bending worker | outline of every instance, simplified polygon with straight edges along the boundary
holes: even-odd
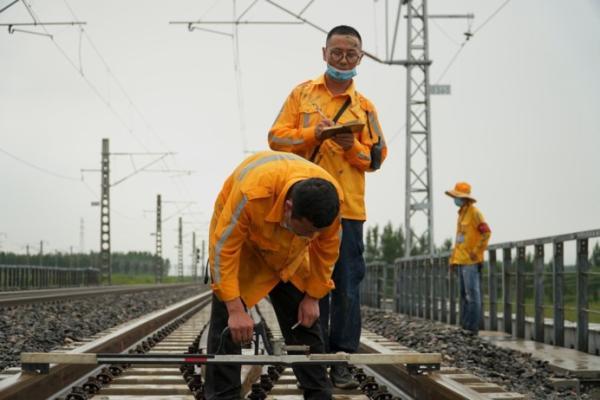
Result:
[[[336,264],[333,275],[336,288],[331,293],[331,305],[327,297],[321,303],[321,318],[327,351],[354,353],[358,350],[361,328],[359,287],[365,273],[363,226],[366,219],[365,200],[365,173],[379,169],[387,154],[387,150],[374,105],[355,89],[353,78],[363,56],[361,35],[353,28],[348,26],[337,26],[328,33],[323,51],[323,59],[327,65],[325,73],[294,88],[288,97],[269,133],[268,139],[271,149],[295,153],[321,166],[338,181],[344,192],[344,201],[341,211],[343,233],[339,259]],[[348,389],[357,387],[358,383],[349,372],[347,366],[340,365],[331,367],[330,375],[335,387]],[[329,136],[327,128],[337,123],[360,125],[355,130]]]
[[[455,244],[450,259],[450,265],[458,267],[461,303],[460,307],[461,323],[462,328],[477,336],[479,330],[482,300],[481,287],[481,272],[484,255],[491,235],[491,231],[482,214],[473,204],[477,201],[471,195],[471,186],[465,182],[458,182],[453,190],[444,192],[454,199],[455,205],[459,208]]]
[[[213,294],[207,352],[214,354],[221,347],[226,354],[241,354],[241,344],[251,342],[254,322],[246,310],[268,295],[274,308],[286,345],[309,345],[311,353],[324,353],[324,347],[320,332],[318,301],[334,287],[331,277],[333,265],[338,256],[340,229],[339,208],[343,194],[332,177],[320,167],[294,154],[275,152],[261,152],[248,157],[234,171],[225,182],[216,200],[209,235],[209,257]],[[204,391],[206,399],[240,399],[240,366],[226,365],[207,365]],[[306,399],[331,399],[332,388],[324,366],[293,367]],[[225,326],[230,328],[231,337],[223,336],[224,344],[220,346],[221,334]]]

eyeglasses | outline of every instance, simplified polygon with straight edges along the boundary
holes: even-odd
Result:
[[[363,53],[350,50],[352,51],[343,52],[345,51],[338,49],[336,49],[335,48],[329,51],[330,56],[334,61],[338,62],[342,60],[345,57],[348,63],[355,63],[359,60]]]

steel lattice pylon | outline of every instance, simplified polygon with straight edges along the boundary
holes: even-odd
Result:
[[[193,282],[196,282],[197,278],[197,273],[198,259],[197,255],[196,238],[196,234],[194,231],[192,234],[192,272]]]
[[[111,285],[111,258],[110,225],[110,170],[109,166],[110,162],[109,143],[109,139],[102,139],[102,145],[101,168],[101,197],[100,208],[101,210],[100,257],[101,282]]]
[[[183,281],[184,272],[183,269],[183,254],[182,233],[182,219],[183,218],[179,217],[178,221],[178,277],[179,281]]]
[[[162,268],[162,206],[161,195],[159,194],[157,195],[156,214],[156,229],[155,238],[156,254],[155,277],[155,282],[159,284],[162,280],[163,273]]]
[[[406,140],[406,167],[405,218],[406,240],[405,255],[409,256],[419,242],[425,245],[431,255],[434,250],[433,227],[433,203],[431,193],[432,189],[430,104],[429,87],[429,66],[427,16],[426,0],[407,0],[407,63]],[[423,63],[415,64],[410,61],[422,61]],[[417,226],[426,226],[421,230],[417,230]]]

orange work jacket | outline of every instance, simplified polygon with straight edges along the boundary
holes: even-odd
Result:
[[[220,300],[227,301],[240,297],[247,307],[251,307],[268,294],[279,281],[290,282],[301,291],[320,299],[334,287],[331,276],[339,251],[341,226],[340,218],[336,218],[331,226],[317,233],[311,239],[298,236],[282,226],[286,195],[291,186],[298,181],[313,177],[322,178],[333,183],[342,201],[343,193],[333,178],[323,169],[294,154],[268,151],[255,154],[244,160],[226,180],[216,200],[209,232],[209,259],[213,290]]]
[[[450,262],[451,265],[470,265],[482,263],[484,258],[484,254],[491,236],[491,231],[482,214],[474,205],[471,201],[459,208],[455,244],[451,255]],[[474,259],[470,256],[474,254]]]
[[[382,161],[387,157],[387,148],[374,105],[356,90],[353,82],[343,94],[333,96],[325,84],[325,79],[323,75],[315,79],[303,83],[295,87],[288,97],[269,132],[268,139],[270,148],[274,150],[292,152],[310,160],[318,146],[318,152],[312,161],[322,167],[338,181],[344,192],[344,202],[341,209],[342,218],[366,221],[365,196],[365,171],[371,171],[371,146],[381,138],[383,146]],[[348,97],[352,103],[339,118],[338,123],[359,121],[365,124],[365,129],[355,135],[354,145],[347,151],[330,139],[318,143],[315,136],[315,127],[325,116],[332,121]]]

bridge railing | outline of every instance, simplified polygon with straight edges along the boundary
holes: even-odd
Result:
[[[0,291],[32,289],[39,289],[65,287],[98,285],[100,277],[98,268],[73,268],[19,265],[0,265]]]
[[[590,241],[600,237],[600,229],[528,240],[495,244],[489,246],[483,266],[481,287],[483,295],[481,329],[500,330],[518,337],[561,346],[574,347],[583,352],[600,353],[600,325],[590,333],[590,319],[600,322],[600,309],[590,308],[590,296],[593,304],[600,306],[600,265],[592,266],[590,262]],[[426,256],[417,256],[398,259],[392,264],[373,262],[368,264],[365,279],[361,288],[362,301],[364,305],[451,324],[460,324],[460,303],[458,274],[456,268],[449,266],[449,252]]]

